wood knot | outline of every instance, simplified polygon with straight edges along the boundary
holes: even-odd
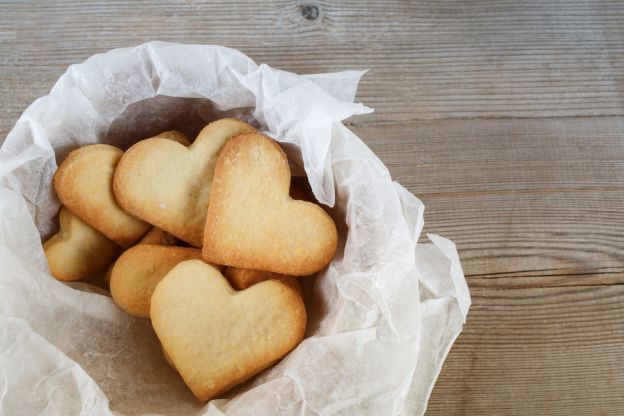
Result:
[[[317,6],[313,4],[304,4],[306,5],[301,5],[301,12],[303,17],[308,20],[316,20],[319,16],[320,12],[318,6]]]

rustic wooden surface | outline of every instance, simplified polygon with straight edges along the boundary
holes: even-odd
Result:
[[[448,357],[429,404],[428,415],[624,415],[624,3],[620,1],[561,0],[556,2],[503,0],[497,1],[308,1],[320,11],[316,20],[305,19],[300,1],[152,1],[140,3],[84,0],[60,3],[42,0],[38,2],[0,1],[0,137],[4,137],[26,106],[46,93],[68,65],[108,49],[156,40],[225,45],[240,49],[259,62],[301,73],[370,68],[361,85],[357,99],[376,109],[374,115],[352,119],[349,124],[387,164],[395,177],[426,203],[426,230],[447,236],[457,243],[474,300],[467,324]]]

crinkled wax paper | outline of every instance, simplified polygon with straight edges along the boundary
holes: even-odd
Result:
[[[391,178],[386,166],[340,121],[373,110],[353,102],[361,71],[302,76],[259,65],[240,52],[223,47],[152,42],[133,48],[114,50],[70,67],[48,95],[35,101],[20,118],[0,148],[0,415],[270,415],[421,415],[446,354],[463,325],[471,301],[454,244],[442,237],[430,236],[431,243],[416,245],[423,225],[423,204]],[[229,393],[227,397],[207,403],[197,402],[176,373],[167,365],[149,321],[124,315],[102,291],[89,290],[86,283],[67,285],[50,277],[40,241],[54,230],[59,205],[51,185],[52,174],[68,152],[81,145],[102,142],[126,148],[134,142],[173,127],[194,135],[205,123],[228,114],[254,122],[265,132],[281,142],[291,159],[294,173],[305,171],[316,198],[331,209],[341,235],[338,253],[328,268],[317,276],[310,291],[308,337],[277,365]]]

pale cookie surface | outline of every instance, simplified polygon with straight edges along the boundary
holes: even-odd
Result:
[[[59,216],[60,227],[59,232],[46,241],[43,246],[52,275],[58,280],[67,281],[75,281],[94,274],[106,268],[114,259],[118,252],[119,248],[115,243],[73,214],[66,208],[62,206]]]
[[[224,272],[224,275],[235,290],[244,290],[256,284],[267,280],[274,279],[280,280],[294,285],[300,289],[300,286],[297,280],[292,277],[281,274],[265,271],[252,270],[233,267],[227,267]]]
[[[228,141],[221,151],[215,170],[211,199],[207,214],[202,255],[206,261],[247,269],[270,271],[287,275],[302,276],[317,272],[329,263],[335,254],[337,242],[337,229],[331,217],[319,206],[308,202],[293,199],[289,196],[290,174],[286,157],[281,148],[272,140],[259,134],[242,134]]]
[[[152,297],[151,312],[152,325],[166,352],[183,379],[198,399],[208,400],[244,381],[271,365],[291,351],[303,339],[306,323],[306,312],[300,295],[296,289],[280,281],[272,280],[259,283],[241,292],[235,292],[217,269],[199,260],[182,262],[169,272],[157,287]]]
[[[212,179],[217,156],[224,143],[237,134],[256,130],[242,121],[234,119],[223,119],[211,123],[202,130],[192,145],[187,147],[157,137],[139,142],[130,148],[122,158],[115,174],[114,189],[119,204],[130,213],[162,229],[196,247],[201,247],[203,230],[210,197]]]
[[[153,292],[156,286],[169,271],[179,263],[186,260],[200,258],[200,250],[191,248],[139,244],[125,251],[114,264],[110,271],[110,289],[113,300],[122,309],[132,315],[142,317],[149,317],[150,301]]]
[[[161,133],[154,137],[168,139],[179,143],[185,146],[189,146],[191,143],[188,138],[184,133],[179,132],[179,131],[172,130],[170,131],[166,131]]]
[[[86,222],[123,247],[129,247],[149,229],[149,225],[125,212],[119,207],[113,192],[112,182],[115,169],[123,153],[121,149],[112,146],[101,144],[96,144],[82,147],[72,151],[59,167],[54,177],[54,184],[55,190],[61,202]],[[156,136],[185,145],[190,143],[184,134],[176,131],[167,131]]]
[[[82,147],[72,151],[62,163],[54,176],[54,187],[61,202],[76,215],[118,244],[124,247],[128,247],[137,241],[149,229],[150,225],[130,215],[120,208],[116,201],[113,193],[112,184],[113,175],[117,164],[123,155],[123,151],[115,147],[102,144],[95,144]]]

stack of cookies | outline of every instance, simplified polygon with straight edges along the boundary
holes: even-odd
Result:
[[[297,277],[314,274],[326,266],[336,253],[337,228],[329,215],[299,189],[292,186],[287,157],[276,142],[258,133],[248,124],[236,119],[221,119],[206,126],[191,145],[182,133],[171,131],[137,143],[125,152],[112,146],[100,144],[86,146],[70,152],[54,176],[54,187],[63,206],[59,215],[60,231],[43,245],[53,277],[65,281],[78,280],[107,269],[106,277],[114,302],[129,314],[150,319],[168,360],[199,400],[208,400],[243,382],[285,356],[303,339],[307,317]]]

